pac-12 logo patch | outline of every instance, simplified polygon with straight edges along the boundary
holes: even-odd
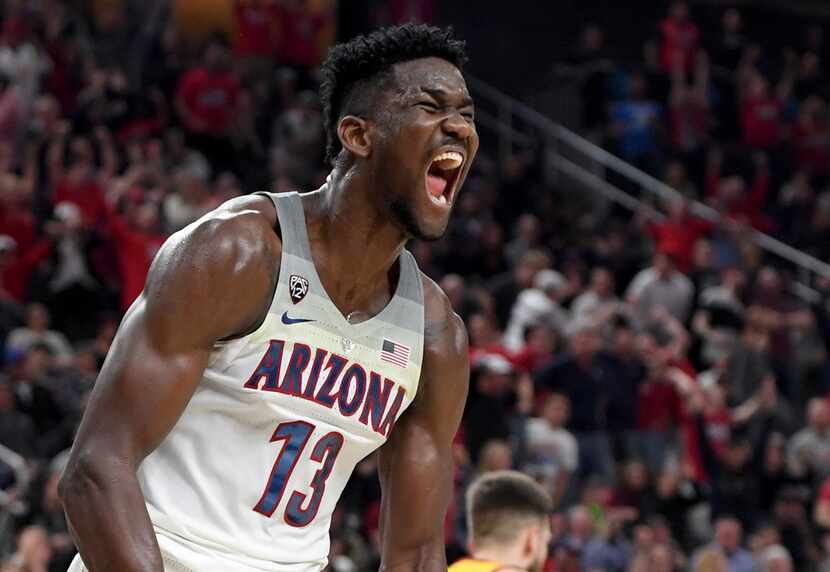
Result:
[[[291,275],[289,279],[289,286],[290,296],[294,304],[296,304],[302,300],[307,294],[309,286],[308,280],[298,275]]]

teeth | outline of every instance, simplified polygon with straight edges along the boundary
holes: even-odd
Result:
[[[433,196],[430,195],[430,199],[435,203],[439,205],[443,206],[447,204],[447,197],[443,194],[437,197]]]
[[[443,170],[451,170],[460,166],[463,161],[463,156],[457,152],[452,151],[448,152],[442,153],[435,157],[432,162],[437,164],[438,167]]]

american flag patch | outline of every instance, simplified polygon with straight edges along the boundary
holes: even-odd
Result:
[[[383,339],[381,354],[381,360],[391,363],[404,368],[408,365],[410,351],[409,347],[400,343],[394,342],[388,339]]]

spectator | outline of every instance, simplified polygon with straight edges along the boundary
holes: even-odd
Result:
[[[741,100],[741,123],[744,143],[752,148],[764,150],[770,150],[776,148],[779,144],[783,135],[783,96],[785,92],[783,86],[778,94],[771,94],[768,80],[761,73],[755,72],[750,75],[746,82],[746,88]]]
[[[677,269],[677,263],[675,257],[670,254],[659,252],[654,255],[652,267],[641,271],[632,281],[627,290],[626,299],[632,305],[637,319],[642,323],[648,320],[656,308],[662,307],[678,321],[683,322],[689,317],[692,306],[694,292],[692,282]]]
[[[48,347],[50,351],[60,363],[67,363],[74,353],[65,336],[59,332],[48,328],[50,320],[48,310],[41,304],[30,304],[27,310],[27,323],[25,327],[17,328],[10,333],[6,343],[7,351],[14,351],[26,354],[34,345],[42,344]]]
[[[533,286],[536,275],[539,271],[551,267],[549,256],[544,251],[536,250],[530,250],[524,254],[510,272],[496,276],[487,287],[492,294],[495,302],[495,310],[498,323],[501,327],[506,327],[514,304],[521,291]]]
[[[561,306],[559,302],[566,288],[565,278],[559,273],[553,270],[546,269],[538,272],[534,280],[534,287],[525,290],[520,293],[513,307],[505,333],[505,346],[511,351],[518,351],[522,344],[523,333],[529,325],[543,324],[549,327],[558,335],[564,333],[570,318],[566,310]]]
[[[808,475],[818,483],[830,476],[830,412],[826,399],[815,398],[809,401],[807,411],[807,418],[808,426],[792,436],[788,445],[787,457],[790,470],[793,474],[802,476]]]
[[[545,485],[553,500],[554,506],[558,506],[567,491],[569,480],[578,467],[578,447],[573,435],[564,428],[568,418],[570,405],[566,394],[554,393],[547,397],[542,408],[541,417],[529,419],[526,425],[526,444],[527,462],[524,470],[534,476]]]
[[[648,221],[645,226],[645,230],[655,240],[656,251],[673,256],[680,272],[688,273],[691,268],[694,249],[698,241],[703,238],[713,230],[714,225],[710,222],[697,217],[690,213],[688,200],[684,197],[673,201],[669,206],[667,219],[660,222]]]
[[[694,22],[690,19],[688,6],[685,1],[680,0],[672,3],[668,17],[661,22],[660,27],[662,42],[660,51],[662,68],[665,73],[670,73],[678,64],[684,72],[688,73],[692,70],[697,53],[699,38],[699,31]]]
[[[230,68],[230,59],[228,49],[221,39],[212,39],[206,47],[201,65],[190,69],[182,76],[177,90],[175,106],[178,114],[192,141],[193,145],[209,157],[213,165],[223,169],[232,166],[233,150],[229,137],[235,117],[239,87],[238,82]]]
[[[659,104],[648,98],[648,87],[645,77],[640,73],[636,72],[630,77],[628,98],[611,105],[612,132],[617,141],[620,154],[627,160],[648,170],[656,165],[658,153],[658,130],[661,111]]]
[[[572,319],[581,321],[593,319],[600,322],[617,310],[619,302],[615,294],[615,283],[613,273],[606,267],[595,267],[591,272],[591,280],[587,290],[575,298],[571,306]]]
[[[715,535],[713,543],[708,547],[699,552],[696,558],[698,570],[702,570],[700,561],[706,557],[707,551],[714,550],[724,555],[727,562],[726,572],[755,572],[756,565],[748,551],[742,547],[742,527],[739,521],[729,516],[722,516],[715,523]]]
[[[570,338],[570,349],[563,357],[538,371],[533,378],[536,388],[562,392],[569,397],[571,405],[570,420],[567,427],[576,436],[579,452],[579,466],[581,474],[597,474],[610,478],[614,473],[609,437],[605,431],[608,390],[607,380],[598,358],[599,340],[595,326],[589,323],[578,323],[572,326]]]

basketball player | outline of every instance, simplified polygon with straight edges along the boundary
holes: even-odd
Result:
[[[465,58],[463,47],[448,31],[414,24],[376,32],[332,49],[323,67],[322,97],[332,171],[323,187],[309,194],[257,195],[234,199],[170,238],[154,260],[144,291],[125,316],[91,398],[61,483],[62,499],[80,555],[69,570],[99,572],[223,571],[320,571],[327,563],[331,514],[355,464],[380,447],[382,562],[385,571],[446,571],[442,524],[451,487],[451,444],[465,401],[469,376],[465,328],[440,289],[420,272],[404,245],[411,238],[429,240],[441,237],[478,146],[471,101],[460,68]]]
[[[547,559],[549,543],[551,539],[550,514],[553,506],[551,498],[542,487],[526,475],[513,471],[499,471],[486,474],[471,485],[467,495],[467,514],[470,557],[458,561],[449,568],[449,572],[541,572]]]

